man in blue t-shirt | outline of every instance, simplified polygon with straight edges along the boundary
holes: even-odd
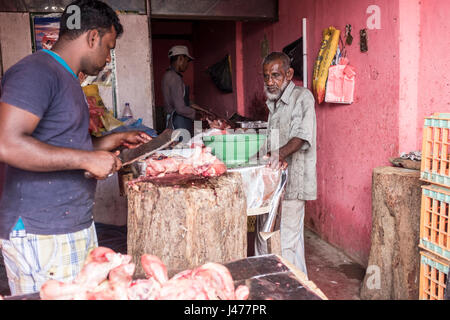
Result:
[[[93,139],[89,134],[89,108],[77,76],[81,72],[88,75],[97,75],[111,59],[110,54],[123,30],[117,15],[110,7],[101,1],[79,0],[68,5],[61,18],[59,38],[51,50],[42,50],[26,57],[7,70],[2,81],[2,94],[0,98],[0,161],[6,163],[5,178],[0,206],[0,240],[12,295],[36,292],[44,282],[50,279],[70,281],[78,274],[89,251],[98,245],[93,220],[94,195],[97,179],[104,179],[121,168],[121,162],[113,150],[121,145],[135,147],[150,140],[149,136],[142,132],[122,132]],[[73,4],[79,8],[80,25],[73,28],[74,17]],[[96,179],[85,179],[84,171],[91,173]]]

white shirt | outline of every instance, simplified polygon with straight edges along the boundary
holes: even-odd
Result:
[[[313,200],[317,199],[316,156],[316,125],[315,104],[313,95],[308,89],[296,86],[291,80],[279,100],[275,102],[267,100],[266,103],[269,110],[267,140],[267,150],[274,151],[287,144],[289,140],[295,137],[299,138],[305,141],[300,150],[286,158],[288,165],[288,178],[285,197],[286,200]]]

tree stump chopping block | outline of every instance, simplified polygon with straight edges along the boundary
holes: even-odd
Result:
[[[419,245],[421,200],[422,191],[421,187],[425,182],[420,181],[420,171],[394,167],[379,167],[374,169],[372,177],[372,224],[371,245],[368,266],[361,290],[361,299],[381,299],[385,300],[396,299],[418,299],[419,290],[420,262]]]
[[[227,173],[219,177],[203,178],[186,182],[186,178],[181,185],[149,182],[129,182],[128,187],[128,218],[127,253],[133,257],[133,261],[136,265],[136,275],[142,276],[143,272],[140,261],[141,254],[152,254],[158,256],[168,268],[169,276],[179,271],[193,268],[207,262],[214,262],[223,263],[247,257],[247,229],[246,198],[243,190],[241,177],[239,173]]]

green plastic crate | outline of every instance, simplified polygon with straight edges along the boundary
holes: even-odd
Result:
[[[203,141],[206,146],[211,148],[212,153],[227,165],[227,167],[232,167],[248,163],[250,158],[257,154],[257,153],[266,140],[266,136],[262,134],[226,134],[222,135],[207,136],[203,137]]]

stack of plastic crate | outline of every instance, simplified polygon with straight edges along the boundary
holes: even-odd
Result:
[[[423,132],[423,138],[421,168],[421,180],[431,183],[422,187],[421,215],[420,228],[420,241],[421,255],[420,278],[419,299],[430,300],[442,300],[446,289],[450,263],[450,237],[449,218],[450,194],[450,113],[441,113],[426,117]]]

